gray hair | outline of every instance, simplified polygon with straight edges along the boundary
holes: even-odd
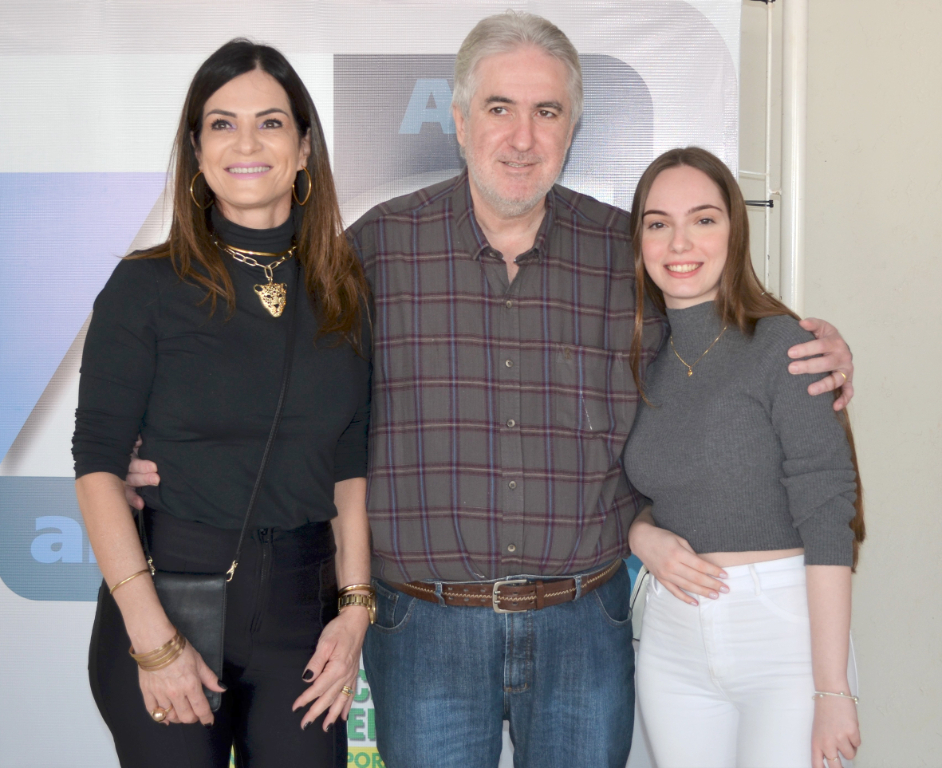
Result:
[[[510,10],[483,19],[472,29],[463,42],[456,57],[454,72],[454,87],[452,103],[458,107],[465,116],[469,116],[471,100],[477,87],[476,69],[481,61],[490,56],[511,52],[521,47],[534,46],[563,63],[568,71],[568,88],[571,106],[571,124],[575,124],[583,113],[583,94],[582,73],[578,53],[566,35],[556,26],[544,18],[534,14]]]

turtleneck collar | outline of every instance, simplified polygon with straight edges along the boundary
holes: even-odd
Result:
[[[242,249],[267,253],[277,253],[282,252],[290,248],[297,228],[297,216],[295,208],[284,223],[271,229],[254,229],[235,224],[224,217],[214,205],[211,211],[212,228],[217,237],[227,244]]]
[[[716,338],[722,329],[723,324],[716,311],[716,304],[712,301],[706,301],[694,306],[682,309],[667,309],[666,311],[675,348],[684,359],[696,359]]]

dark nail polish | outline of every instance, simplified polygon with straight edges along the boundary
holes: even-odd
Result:
[[[308,722],[303,724],[302,726],[302,730],[306,730],[311,723],[310,721]]]
[[[220,682],[219,685],[222,689],[224,693],[225,692],[228,690],[228,687]]]
[[[314,678],[314,674],[312,670],[306,669],[302,676],[302,680],[306,682],[310,682]]]

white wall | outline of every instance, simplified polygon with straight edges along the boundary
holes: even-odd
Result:
[[[857,768],[942,765],[942,602],[939,585],[942,569],[942,334],[942,52],[942,4],[932,0],[821,0],[810,4],[807,204],[806,313],[832,320],[845,334],[855,353],[857,395],[851,409],[866,494],[868,535],[855,583],[853,624],[860,672],[862,745]]]

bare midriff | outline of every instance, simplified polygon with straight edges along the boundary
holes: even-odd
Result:
[[[736,552],[716,552],[699,554],[698,556],[714,565],[721,567],[728,567],[769,561],[791,557],[803,554],[803,548],[791,548],[793,549]]]

